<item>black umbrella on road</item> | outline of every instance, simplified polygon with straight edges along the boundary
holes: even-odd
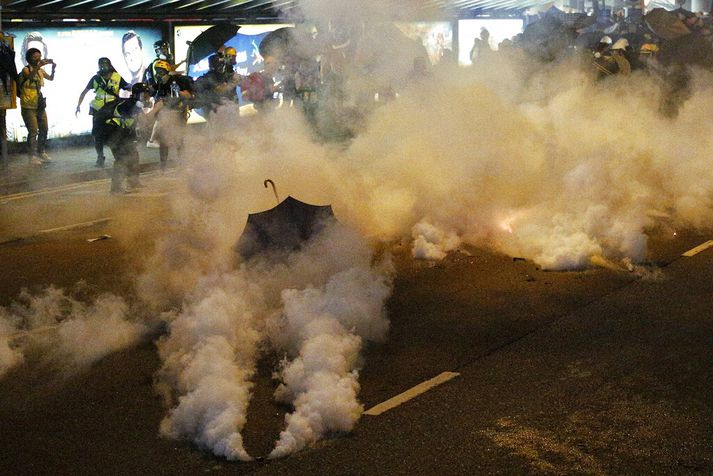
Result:
[[[283,253],[298,250],[303,244],[330,224],[338,223],[330,205],[321,206],[308,204],[289,196],[274,207],[265,211],[249,215],[245,229],[238,242],[236,247],[239,254],[246,259],[262,253]]]
[[[189,47],[187,60],[189,65],[196,64],[202,59],[218,51],[226,42],[236,35],[240,27],[236,25],[228,23],[218,23],[201,33],[190,43]]]

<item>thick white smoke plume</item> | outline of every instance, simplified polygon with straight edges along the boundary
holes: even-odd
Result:
[[[362,340],[383,340],[388,328],[383,307],[390,290],[388,261],[372,267],[372,252],[365,241],[352,231],[339,226],[329,226],[301,250],[278,262],[256,258],[237,267],[206,275],[186,297],[180,312],[169,318],[169,334],[158,342],[163,365],[157,377],[157,386],[171,408],[160,429],[164,436],[188,439],[220,456],[245,461],[252,459],[244,447],[241,433],[245,423],[257,361],[262,349],[294,356],[293,362],[286,361],[279,374],[282,383],[276,397],[295,406],[274,455],[283,455],[316,441],[327,432],[350,430],[361,414],[356,377]],[[305,418],[303,410],[312,408]]]
[[[388,323],[384,315],[383,305],[390,292],[390,284],[385,275],[378,276],[368,267],[348,269],[331,277],[323,289],[285,290],[282,294],[285,324],[283,331],[292,345],[299,347],[299,354],[293,361],[285,362],[279,373],[282,383],[276,392],[277,399],[294,404],[295,411],[286,416],[287,427],[281,434],[271,457],[284,456],[317,441],[329,431],[350,431],[364,409],[358,402],[358,359],[363,337],[369,340],[381,340],[386,334]]]
[[[105,293],[87,304],[61,289],[50,286],[41,293],[33,295],[26,291],[22,293],[17,302],[7,308],[0,308],[0,376],[25,360],[26,353],[35,352],[44,360],[56,366],[66,374],[86,367],[107,355],[137,343],[149,330],[148,326],[131,318],[129,306],[121,297]]]
[[[461,241],[457,234],[453,233],[447,233],[435,227],[426,221],[421,221],[413,227],[412,232],[413,243],[412,254],[417,259],[439,260],[444,258],[448,252],[457,248]]]

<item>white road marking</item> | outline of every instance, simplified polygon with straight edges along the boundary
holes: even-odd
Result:
[[[460,375],[459,373],[453,372],[444,372],[431,379],[421,383],[402,393],[371,408],[364,412],[364,415],[375,416],[379,415],[391,409],[396,407],[409,400],[423,393]]]
[[[693,256],[713,246],[713,240],[709,240],[696,247],[691,249],[682,254],[682,256],[689,257]]]
[[[54,228],[42,230],[38,231],[37,234],[45,234],[54,232],[71,230],[79,228],[91,227],[97,224],[106,223],[114,219],[112,217],[107,217],[85,222],[77,223]]]

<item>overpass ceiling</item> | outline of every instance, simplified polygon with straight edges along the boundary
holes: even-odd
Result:
[[[1,0],[3,21],[15,18],[48,20],[68,18],[89,19],[93,18],[106,19],[179,19],[183,18],[212,20],[216,18],[243,19],[298,17],[299,0]],[[493,13],[516,14],[530,8],[551,5],[553,1],[539,0],[385,0],[388,4],[421,19],[446,18],[454,16],[469,17],[476,15]]]

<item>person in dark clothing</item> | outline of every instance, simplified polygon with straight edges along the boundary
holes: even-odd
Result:
[[[176,68],[176,64],[175,66],[173,56],[171,53],[170,46],[165,40],[159,40],[154,43],[154,50],[156,54],[156,57],[146,69],[143,76],[143,83],[151,89],[153,95],[158,90],[157,77],[157,69],[159,66],[165,69],[166,65],[168,65],[168,70],[173,72]]]
[[[218,107],[222,104],[232,103],[237,104],[237,93],[236,88],[239,82],[236,74],[228,70],[222,59],[219,55],[211,55],[208,60],[209,62],[209,71],[197,79],[194,84],[196,98],[196,102],[209,113],[215,112]]]
[[[194,100],[194,91],[192,77],[173,73],[166,62],[158,62],[156,69],[156,91],[155,98],[156,102],[153,111],[157,114],[156,133],[160,147],[160,166],[163,171],[167,163],[170,148],[175,147],[180,155],[182,147],[185,128]]]
[[[139,155],[137,147],[137,120],[139,115],[143,113],[141,100],[148,98],[148,87],[142,83],[136,83],[131,89],[132,94],[130,98],[124,98],[114,101],[108,106],[112,112],[111,116],[98,126],[98,133],[109,147],[114,157],[114,164],[111,179],[111,193],[128,193],[142,186],[139,181]],[[126,179],[126,187],[123,186]]]
[[[3,84],[5,95],[11,94],[10,85],[12,80],[16,79],[18,75],[15,60],[15,52],[5,40],[0,40],[0,80]]]
[[[131,87],[116,71],[108,58],[103,57],[98,60],[99,70],[89,81],[79,97],[75,113],[75,116],[79,114],[81,105],[85,96],[88,92],[93,90],[95,94],[94,98],[91,103],[89,113],[93,117],[92,130],[97,154],[96,167],[104,167],[105,159],[101,134],[97,133],[98,128],[113,112],[112,103],[120,98],[119,93],[121,89],[130,91]]]

